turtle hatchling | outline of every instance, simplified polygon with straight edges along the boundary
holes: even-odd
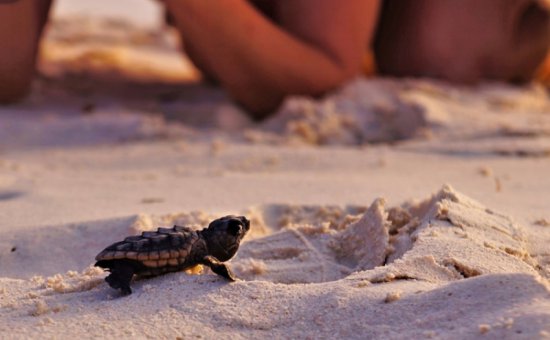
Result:
[[[215,273],[231,281],[235,281],[235,278],[228,266],[224,262],[232,258],[236,253],[243,238],[250,228],[250,222],[246,217],[229,215],[212,221],[207,228],[197,231],[187,227],[177,226],[170,228],[160,228],[156,231],[147,231],[138,236],[129,236],[122,241],[110,245],[97,255],[95,266],[107,269],[111,273],[104,279],[113,289],[120,289],[123,294],[131,294],[130,283],[134,275],[141,277],[149,277],[187,269],[199,264],[208,266]]]

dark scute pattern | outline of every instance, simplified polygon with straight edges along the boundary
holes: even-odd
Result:
[[[169,235],[170,241],[172,247],[179,247],[182,243],[182,238],[181,234],[177,233],[174,233]]]
[[[140,240],[143,238],[140,236],[129,236],[124,239],[124,242],[135,242]]]
[[[174,232],[174,229],[172,228],[165,228],[159,227],[161,228],[158,228],[157,232],[161,234],[166,234]]]
[[[175,226],[172,228],[160,228],[156,231],[144,231],[141,235],[125,237],[124,241],[114,243],[105,250],[134,251],[139,253],[176,249],[183,247],[190,242],[191,238],[195,233],[193,230],[187,227]]]
[[[124,244],[126,244],[126,242],[124,241],[119,241],[121,242],[117,242],[111,245],[104,250],[114,251],[118,250],[118,247]]]
[[[131,251],[132,249],[132,244],[124,241],[118,245],[116,249],[119,251]]]
[[[135,251],[140,252],[149,251],[151,247],[151,243],[149,239],[147,239],[139,237],[137,240],[132,242],[134,252]]]
[[[191,228],[187,227],[174,225],[174,227],[172,229],[176,232],[178,232],[189,233],[194,231]]]

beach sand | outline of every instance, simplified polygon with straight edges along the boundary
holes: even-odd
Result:
[[[530,339],[550,337],[550,101],[547,89],[535,84],[519,87],[495,83],[464,87],[428,80],[358,79],[322,99],[290,98],[267,122],[253,123],[221,90],[195,82],[201,75],[178,54],[177,38],[157,28],[140,28],[123,21],[74,18],[74,12],[55,21],[43,46],[39,77],[28,100],[0,111],[0,338],[212,338],[221,336],[235,338],[471,338]],[[225,214],[244,214],[252,220],[251,229],[235,258],[228,262],[240,280],[231,284],[207,270],[196,276],[182,272],[133,282],[133,295],[122,297],[102,280],[107,274],[93,266],[95,255],[108,245],[132,234],[175,224],[201,229],[212,219]]]

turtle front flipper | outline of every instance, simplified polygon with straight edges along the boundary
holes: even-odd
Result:
[[[209,255],[208,255],[203,258],[202,263],[203,264],[211,268],[212,271],[217,274],[229,280],[230,281],[236,281],[236,279],[232,272],[227,265],[221,262],[214,257]]]

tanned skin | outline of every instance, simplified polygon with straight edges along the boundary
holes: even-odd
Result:
[[[223,86],[233,98],[258,119],[273,111],[287,95],[303,95],[318,96],[361,74],[363,59],[367,50],[373,47],[380,74],[396,76],[425,76],[470,83],[485,79],[520,81],[531,79],[537,66],[544,60],[550,41],[550,14],[542,0],[345,0],[253,0],[160,0],[165,6],[180,33],[187,54],[202,71]],[[27,90],[32,79],[37,48],[43,25],[47,17],[50,0],[0,0],[0,102],[11,102],[21,98]]]

